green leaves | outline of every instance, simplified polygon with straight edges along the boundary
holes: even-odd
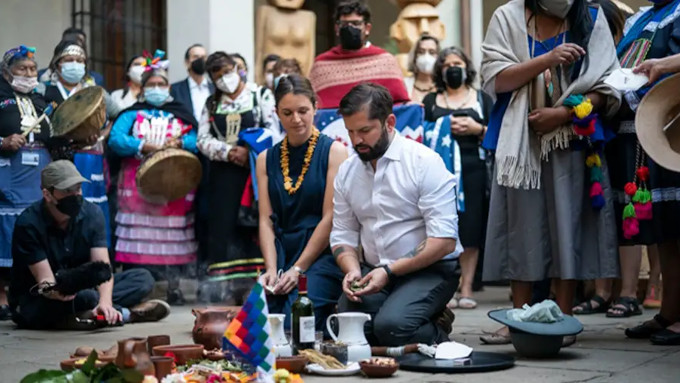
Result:
[[[59,370],[42,370],[28,375],[21,380],[21,383],[98,383],[102,382],[111,383],[141,383],[144,379],[143,374],[133,369],[126,369],[122,370],[114,364],[110,363],[100,368],[96,368],[97,354],[94,350],[88,357],[81,370],[77,369],[71,372],[67,372]]]

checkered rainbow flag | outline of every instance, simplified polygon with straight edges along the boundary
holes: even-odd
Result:
[[[247,300],[240,311],[227,328],[223,337],[223,349],[230,347],[242,355],[248,362],[257,367],[258,371],[262,372],[268,375],[273,374],[275,369],[275,358],[271,336],[270,338],[271,330],[268,320],[268,308],[263,287],[259,281],[253,287]]]

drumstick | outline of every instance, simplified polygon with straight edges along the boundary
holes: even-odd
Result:
[[[31,126],[27,131],[22,134],[24,138],[28,136],[34,129],[40,125],[40,124],[47,116],[46,114],[42,114],[35,124]]]

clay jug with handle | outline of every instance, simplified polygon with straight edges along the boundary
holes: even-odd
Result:
[[[130,338],[118,341],[118,354],[115,363],[119,368],[124,369],[132,368],[145,375],[155,376],[155,369],[153,363],[147,350],[147,338]]]
[[[203,345],[206,350],[210,350],[221,349],[222,345],[222,338],[225,331],[232,319],[236,316],[240,309],[238,306],[225,306],[223,307],[215,307],[197,308],[192,310],[192,314],[196,317],[194,327],[192,331],[192,336],[195,343]]]

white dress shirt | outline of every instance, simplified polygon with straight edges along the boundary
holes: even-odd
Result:
[[[385,154],[377,162],[375,173],[370,163],[364,162],[355,154],[341,165],[335,179],[333,227],[330,240],[331,246],[346,245],[357,247],[361,241],[365,262],[373,266],[390,264],[406,256],[428,237],[456,239],[456,251],[443,259],[456,258],[463,250],[458,237],[458,219],[456,207],[455,178],[446,168],[440,156],[424,145],[395,134],[393,140]]]
[[[205,103],[207,99],[210,95],[210,90],[208,81],[204,76],[202,83],[198,85],[189,75],[188,79],[191,99],[192,101],[193,113],[196,121],[200,121],[201,116]]]

